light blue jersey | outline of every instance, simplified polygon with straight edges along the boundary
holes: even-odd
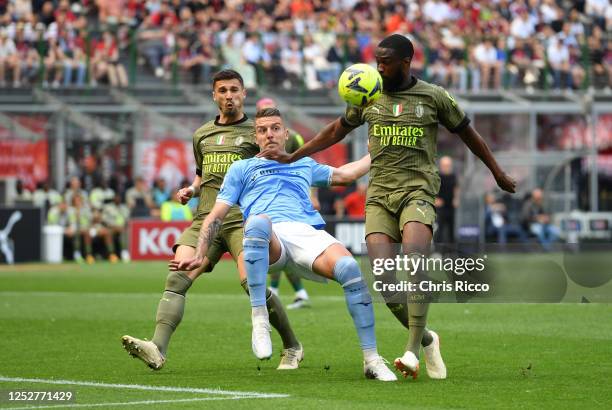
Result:
[[[283,222],[302,222],[310,225],[318,229],[323,227],[325,223],[319,213],[314,209],[310,200],[310,186],[327,186],[331,184],[332,170],[330,166],[320,164],[312,159],[307,157],[290,164],[283,164],[276,161],[256,157],[234,162],[227,172],[220,192],[217,197],[217,201],[223,202],[231,206],[238,204],[243,214],[245,221],[251,214],[255,215],[266,214],[274,223]]]

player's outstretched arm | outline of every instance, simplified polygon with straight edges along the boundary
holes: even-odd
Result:
[[[176,195],[179,202],[184,205],[193,197],[199,195],[200,190],[201,178],[199,175],[196,175],[192,183],[189,187],[182,188],[178,191]]]
[[[368,173],[371,163],[370,153],[358,160],[348,163],[338,168],[333,168],[332,173],[331,185],[347,185],[353,183],[354,181]]]
[[[223,202],[216,202],[211,211],[206,217],[203,222],[199,233],[198,242],[194,258],[186,260],[178,260],[174,259],[170,261],[169,266],[170,270],[175,271],[191,271],[202,266],[209,247],[218,233],[222,225],[223,221],[231,206]]]
[[[353,127],[346,127],[342,122],[340,117],[324,127],[316,136],[293,153],[289,154],[283,151],[263,149],[257,156],[263,157],[285,163],[294,162],[302,158],[323,150],[328,147],[342,140],[348,133],[354,129]]]
[[[488,167],[495,179],[499,187],[503,190],[511,193],[515,193],[516,181],[502,170],[485,141],[475,129],[471,125],[467,125],[464,129],[457,133],[470,150],[474,154]]]

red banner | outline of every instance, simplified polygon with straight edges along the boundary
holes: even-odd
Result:
[[[190,226],[191,222],[182,221],[172,222],[167,222],[156,220],[132,220],[129,227],[130,249],[130,255],[133,260],[169,260],[173,255],[172,248],[184,230]]]
[[[14,177],[20,179],[26,187],[33,188],[37,182],[48,180],[48,147],[46,139],[35,142],[20,140],[10,139],[8,140],[0,140],[0,178],[7,177]]]

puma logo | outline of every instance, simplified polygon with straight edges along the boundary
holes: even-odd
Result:
[[[421,209],[417,207],[416,210],[420,212],[425,218],[426,216],[425,212],[421,210]]]

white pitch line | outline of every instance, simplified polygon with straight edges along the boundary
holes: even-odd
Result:
[[[15,378],[0,376],[0,382],[40,383],[43,384],[66,385],[109,388],[114,389],[127,389],[153,391],[176,392],[204,394],[236,396],[258,398],[286,398],[291,396],[284,394],[251,392],[231,391],[216,389],[211,389],[165,386],[157,386],[130,384],[115,384],[95,382],[79,381],[68,380]]]
[[[254,399],[259,397],[234,396],[229,397],[217,397],[197,398],[185,399],[163,400],[151,400],[127,402],[103,403],[79,404],[44,405],[42,406],[14,407],[6,408],[9,410],[25,410],[38,409],[61,408],[99,407],[112,406],[128,406],[144,404],[178,403],[183,402],[208,401],[234,400],[245,399]]]

